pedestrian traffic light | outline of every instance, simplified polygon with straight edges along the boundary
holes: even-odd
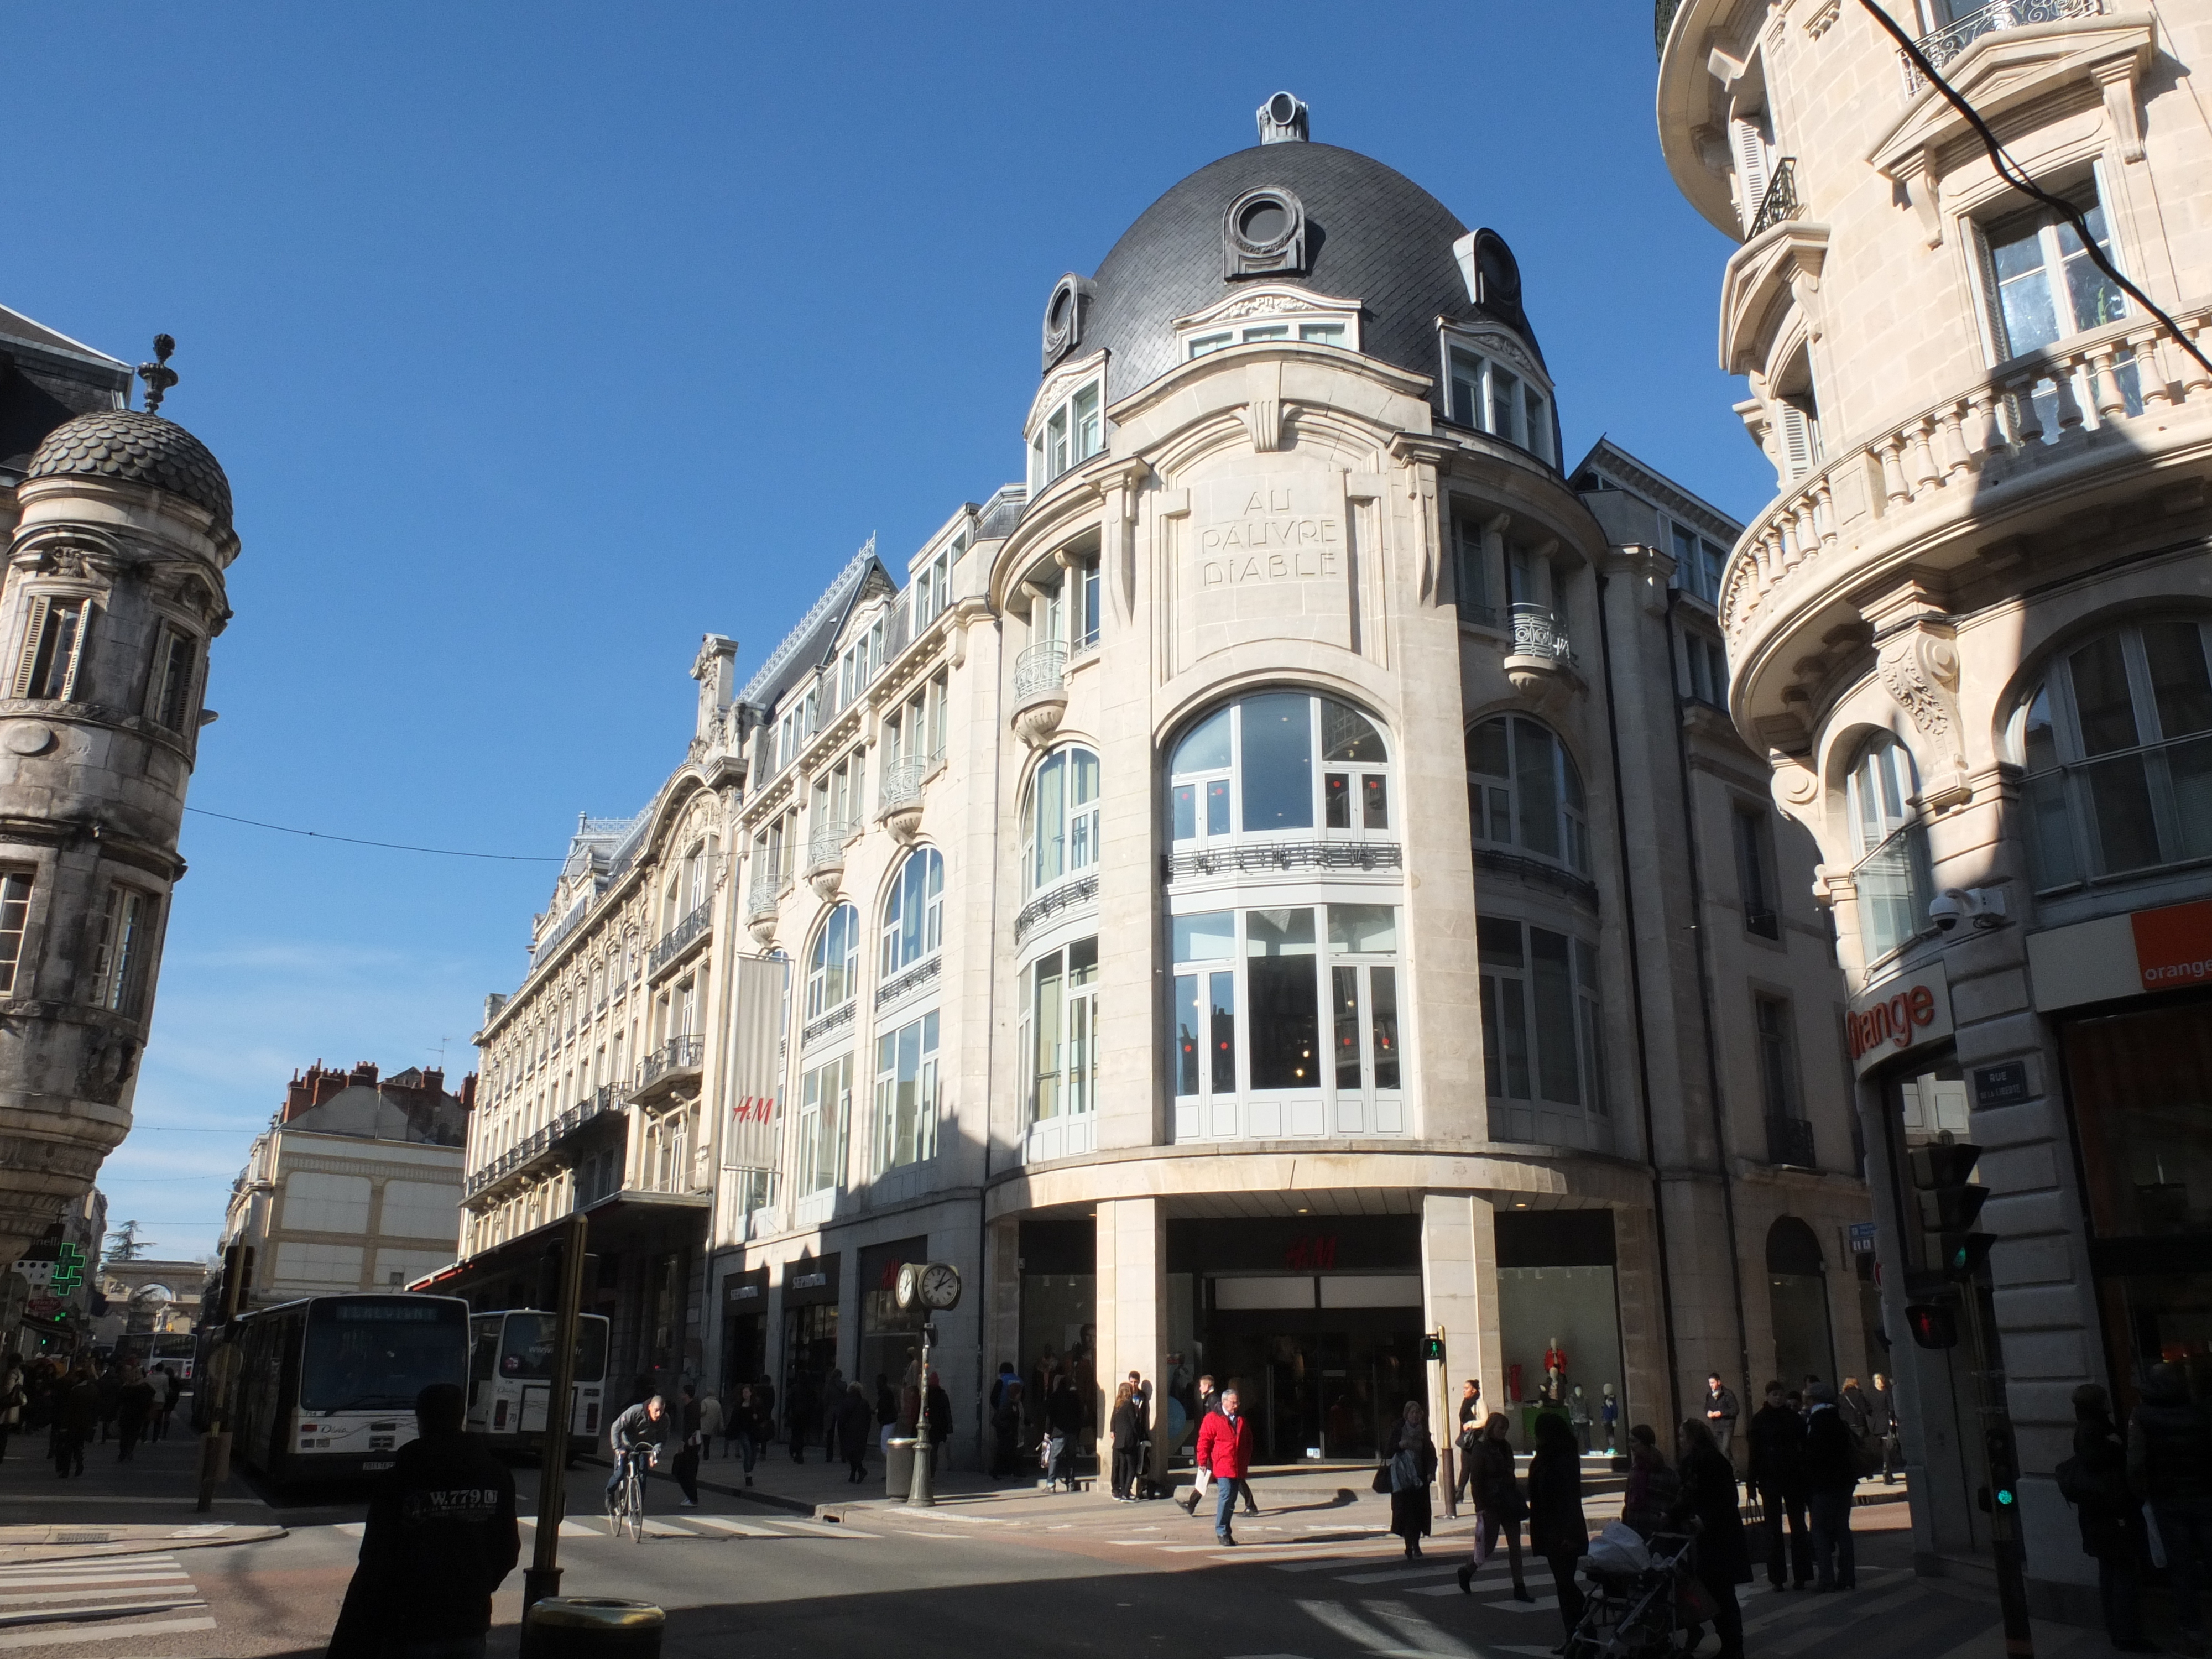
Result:
[[[1421,1357],[1424,1361],[1442,1363],[1445,1358],[1444,1340],[1439,1336],[1430,1335],[1423,1337],[1421,1343]]]
[[[1949,1308],[1927,1304],[1915,1304],[1907,1306],[1906,1317],[1916,1346],[1929,1349],[1949,1349],[1958,1345],[1958,1333],[1954,1316]]]
[[[2006,1426],[1992,1426],[1985,1431],[1985,1449],[1989,1480],[1988,1493],[1996,1510],[2008,1511],[2016,1504],[2018,1473],[2011,1434]]]
[[[1995,1242],[1993,1236],[1974,1231],[1974,1224],[1989,1196],[1989,1189],[1969,1180],[1982,1150],[1972,1144],[1944,1140],[1910,1148],[1909,1158],[1913,1184],[1917,1191],[1921,1227],[1927,1238],[1931,1263],[1952,1279],[1965,1279],[1976,1276]]]

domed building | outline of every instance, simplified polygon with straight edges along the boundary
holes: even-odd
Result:
[[[896,1385],[913,1363],[925,1312],[896,1294],[905,1264],[943,1261],[963,1279],[932,1352],[955,1401],[956,1455],[975,1460],[989,1372],[1073,1379],[1091,1423],[1132,1370],[1182,1399],[1199,1372],[1242,1379],[1267,1462],[1367,1457],[1407,1398],[1443,1413],[1470,1377],[1498,1410],[1579,1393],[1594,1444],[1689,1410],[1715,1370],[1741,1396],[1774,1373],[1861,1370],[1866,1300],[1850,1240],[1868,1205],[1844,1102],[1827,932],[1808,896],[1812,851],[1768,806],[1762,764],[1727,724],[1713,582],[1734,522],[1610,445],[1563,466],[1555,396],[1510,246],[1376,160],[1310,140],[1304,106],[1282,94],[1260,111],[1261,143],[1200,168],[1146,210],[1091,274],[1063,275],[1043,298],[1039,386],[1020,427],[1026,477],[957,510],[900,568],[865,548],[741,686],[732,641],[708,635],[692,751],[635,825],[584,825],[521,988],[490,1009],[460,1264],[441,1282],[481,1297],[529,1295],[547,1228],[578,1205],[592,1218],[620,1369],[704,1376],[721,1390],[763,1377],[810,1410],[830,1374]]]
[[[0,307],[0,529],[9,538],[9,565],[0,591],[0,661],[9,678],[0,708],[0,1263],[18,1259],[91,1185],[104,1157],[128,1132],[135,1081],[148,1032],[171,889],[185,867],[177,851],[179,821],[199,739],[208,646],[228,619],[224,573],[239,551],[228,483],[217,460],[191,432],[155,413],[129,408],[130,368]],[[176,380],[164,365],[142,368],[157,393]]]

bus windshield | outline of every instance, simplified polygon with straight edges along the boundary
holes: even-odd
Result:
[[[553,1375],[558,1317],[551,1313],[513,1312],[506,1315],[499,1367],[500,1376],[506,1379],[549,1380]],[[602,1381],[606,1360],[608,1323],[602,1318],[586,1316],[580,1320],[574,1381],[582,1384]]]
[[[464,1383],[465,1356],[465,1310],[458,1305],[425,1297],[347,1297],[312,1304],[305,1330],[299,1395],[301,1411],[324,1413],[351,1410],[410,1411],[421,1389],[436,1382]]]

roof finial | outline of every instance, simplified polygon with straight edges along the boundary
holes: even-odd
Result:
[[[149,414],[156,413],[166,392],[179,381],[179,374],[167,367],[167,361],[175,349],[175,343],[172,336],[161,332],[154,337],[155,360],[139,364],[136,374],[146,385],[145,411]]]
[[[1309,140],[1308,106],[1288,91],[1279,91],[1269,98],[1256,112],[1260,140],[1262,144]]]

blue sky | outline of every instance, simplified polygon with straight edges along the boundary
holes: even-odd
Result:
[[[232,478],[244,551],[230,575],[234,621],[216,646],[194,806],[355,836],[556,858],[578,813],[635,811],[683,755],[693,698],[685,672],[703,630],[736,635],[745,673],[871,532],[899,561],[957,507],[1018,476],[1042,303],[1062,270],[1089,271],[1148,202],[1194,167],[1254,141],[1253,110],[1279,86],[1309,100],[1315,137],[1374,154],[1514,244],[1574,454],[1603,432],[1738,515],[1765,500],[1773,478],[1729,409],[1744,392],[1715,366],[1717,279],[1729,246],[1673,190],[1654,141],[1649,0],[1526,6],[1464,0],[1346,13],[1340,6],[472,6],[33,8],[12,17],[0,147],[11,160],[0,301],[134,363],[159,329],[179,341],[168,412],[209,442]],[[294,1070],[316,1060],[468,1068],[483,993],[513,988],[555,866],[427,857],[309,842],[192,817],[133,1132],[102,1173],[114,1220],[137,1217],[161,1255],[210,1249],[230,1179]]]

